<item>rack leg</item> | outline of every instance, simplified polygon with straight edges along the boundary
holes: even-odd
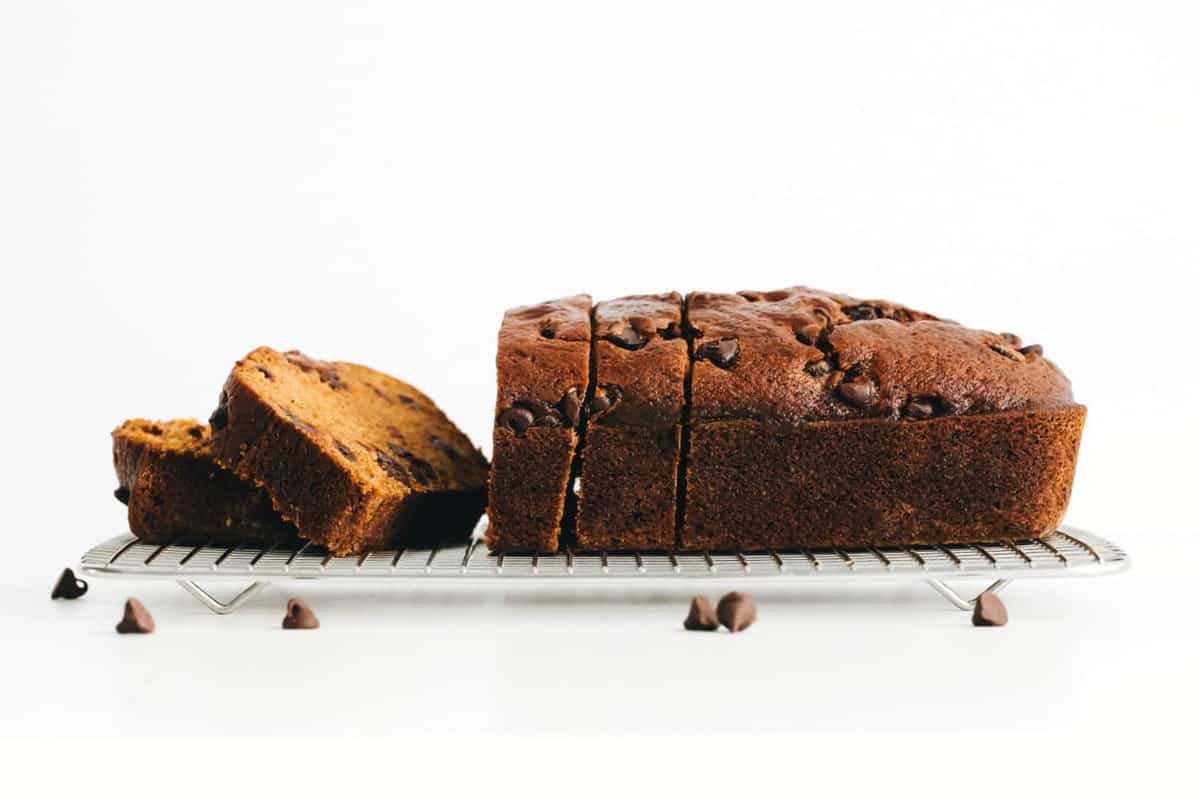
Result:
[[[177,582],[181,587],[198,600],[207,608],[214,613],[221,615],[229,614],[235,611],[257,594],[270,582],[266,581],[257,581],[252,583],[227,602],[222,602],[191,580],[181,580]]]
[[[952,589],[943,580],[929,580],[928,584],[953,605],[961,611],[972,611],[979,595],[967,600]],[[1013,579],[1001,579],[995,581],[983,591],[997,593],[1010,584]]]

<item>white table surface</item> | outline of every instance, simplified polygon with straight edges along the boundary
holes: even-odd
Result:
[[[1017,581],[1003,593],[1012,621],[1004,629],[979,629],[924,584],[817,585],[754,591],[760,604],[760,622],[742,634],[684,632],[680,626],[690,595],[689,589],[416,590],[380,583],[286,582],[273,584],[236,614],[214,616],[171,582],[91,578],[89,594],[77,601],[49,600],[57,571],[76,554],[37,554],[39,566],[0,586],[0,607],[22,610],[6,621],[6,645],[22,658],[4,662],[2,733],[54,733],[65,714],[87,729],[134,735],[361,733],[500,732],[958,731],[995,730],[1127,731],[1130,726],[1153,728],[1169,704],[1173,715],[1197,716],[1200,697],[1191,685],[1200,669],[1200,630],[1188,566],[1174,557],[1189,544],[1180,535],[1107,533],[1130,551],[1134,569],[1112,577]],[[138,596],[154,615],[159,629],[150,636],[120,636],[112,630],[127,595]],[[294,593],[307,599],[322,621],[317,631],[284,631],[279,627],[286,599]],[[213,583],[213,592],[229,592],[236,584]],[[1115,691],[1136,681],[1138,691]]]

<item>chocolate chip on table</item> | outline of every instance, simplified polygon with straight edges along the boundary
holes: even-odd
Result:
[[[991,350],[1002,356],[1014,361],[1023,362],[1025,359],[1021,353],[1003,344],[993,343],[989,345]]]
[[[906,404],[903,410],[903,416],[908,419],[915,420],[923,420],[931,418],[935,413],[935,408],[934,404],[931,400],[920,398],[912,398]]]
[[[611,343],[624,349],[633,350],[639,349],[647,344],[649,337],[635,329],[632,325],[627,324],[619,330],[607,333],[604,338]]]
[[[720,626],[716,611],[709,600],[703,596],[695,596],[692,600],[689,612],[683,623],[684,629],[692,631],[710,631],[717,630]]]
[[[848,404],[859,408],[865,408],[871,405],[875,396],[875,386],[869,378],[859,376],[859,378],[839,384],[837,390],[839,397]]]
[[[558,404],[558,409],[569,422],[573,425],[578,424],[583,403],[579,389],[575,387],[570,387]]]
[[[500,414],[497,421],[499,425],[506,427],[519,434],[528,429],[534,423],[534,416],[532,412],[527,409],[519,407],[514,407],[505,410]]]
[[[76,599],[84,595],[88,590],[87,582],[76,577],[71,568],[65,568],[52,591],[51,599]]]
[[[130,491],[127,487],[119,486],[113,493],[116,499],[123,504],[128,505],[130,497]]]
[[[319,619],[302,599],[295,597],[288,599],[286,613],[282,621],[282,629],[316,629],[320,627]]]
[[[757,609],[755,601],[747,594],[739,592],[729,592],[720,599],[717,608],[717,616],[720,624],[725,626],[730,632],[737,633],[751,626],[757,620]]]
[[[977,598],[972,616],[972,624],[977,627],[997,627],[1006,625],[1008,617],[1006,608],[998,596],[991,592],[985,592]]]
[[[733,367],[741,350],[737,339],[721,339],[704,343],[696,350],[696,359],[708,361],[723,369],[727,369]]]
[[[1043,356],[1043,347],[1037,343],[1032,345],[1026,346],[1019,349],[1020,353],[1025,356],[1035,356],[1039,357]]]
[[[136,633],[143,634],[155,632],[155,623],[152,616],[142,603],[137,598],[128,598],[125,604],[123,617],[116,627],[116,631],[123,634],[130,633]]]

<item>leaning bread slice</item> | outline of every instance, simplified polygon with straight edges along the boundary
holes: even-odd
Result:
[[[114,467],[119,481],[115,496],[127,505],[130,530],[144,542],[158,544],[176,543],[193,544],[285,543],[295,539],[295,530],[275,512],[266,493],[218,466],[212,457],[209,427],[189,418],[162,422],[133,418],[112,431]]]
[[[266,490],[279,513],[296,526],[301,536],[341,555],[394,545],[425,545],[465,541],[483,509],[486,497],[487,462],[479,451],[427,396],[408,384],[364,366],[342,362],[320,361],[294,351],[283,353],[262,346],[235,364],[210,420],[216,462]]]

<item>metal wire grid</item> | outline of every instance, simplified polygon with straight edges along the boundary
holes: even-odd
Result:
[[[561,581],[568,580],[770,578],[774,580],[867,577],[918,580],[969,578],[1004,579],[1106,574],[1126,568],[1129,559],[1120,547],[1092,533],[1065,526],[1048,538],[929,546],[883,547],[731,553],[564,553],[549,555],[491,555],[478,537],[463,546],[431,549],[377,550],[360,556],[334,557],[320,547],[228,547],[144,544],[128,533],[108,539],[87,551],[81,559],[83,572],[94,575],[182,579],[233,579],[259,581],[295,578],[397,578],[495,581],[501,579]]]

